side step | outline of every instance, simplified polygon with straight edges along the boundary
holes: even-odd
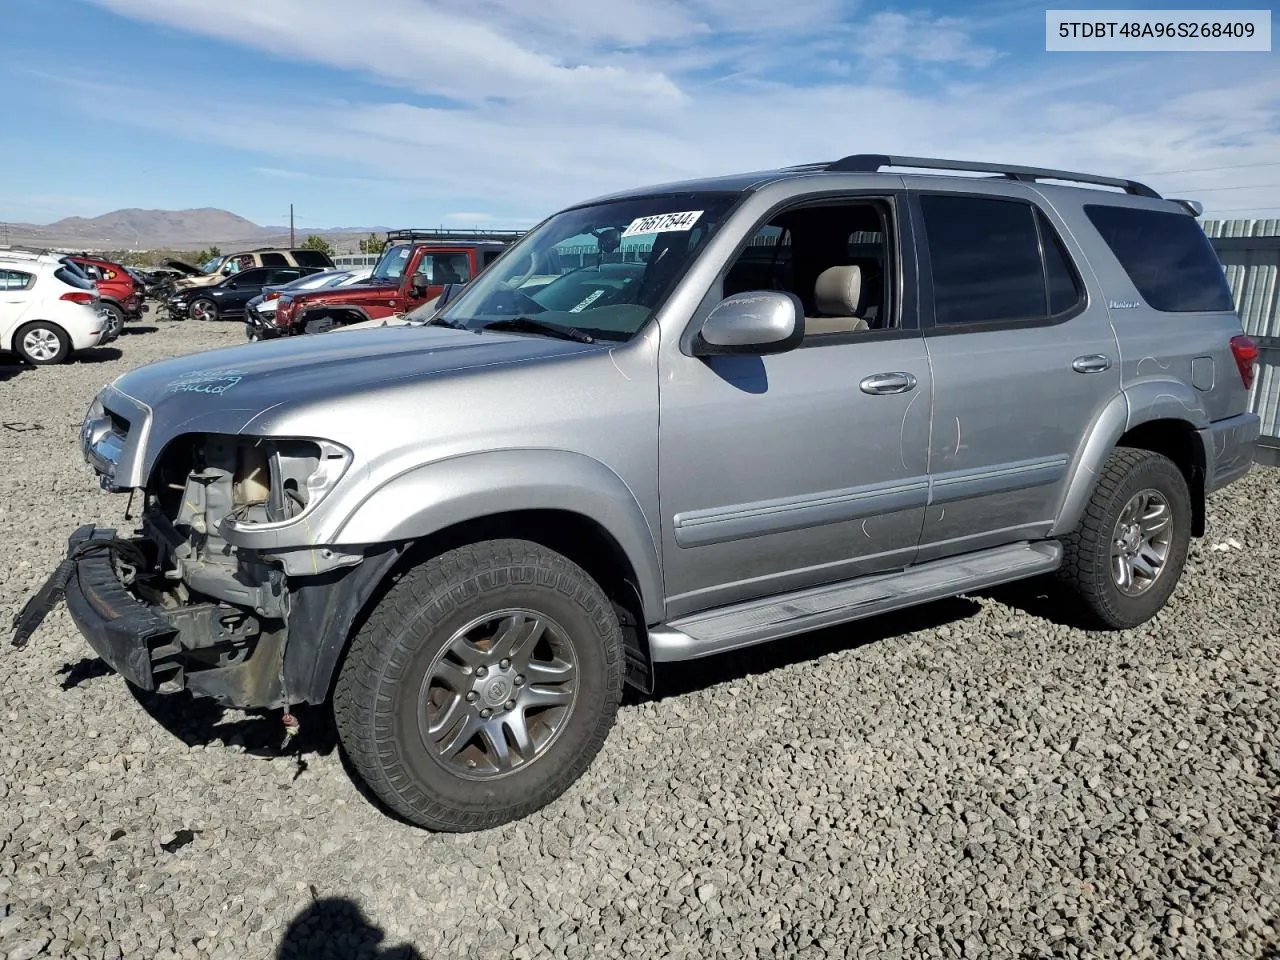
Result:
[[[1061,566],[1062,548],[1058,540],[1014,544],[931,562],[892,573],[875,575],[722,608],[681,618],[650,630],[650,651],[655,662],[681,661],[737,649],[773,640],[1050,572]]]

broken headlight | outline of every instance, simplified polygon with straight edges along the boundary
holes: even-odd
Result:
[[[232,481],[232,509],[225,521],[234,527],[289,523],[309,512],[333,489],[351,463],[351,451],[329,440],[272,438],[258,439],[236,438],[235,466]]]

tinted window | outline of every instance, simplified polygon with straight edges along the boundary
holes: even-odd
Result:
[[[486,267],[499,257],[503,251],[490,250],[483,253],[482,265]]]
[[[269,279],[264,282],[272,284],[286,284],[298,279],[303,275],[304,271],[297,268],[284,268],[270,271]]]
[[[11,291],[25,290],[31,286],[34,276],[20,271],[12,270],[0,270],[0,290]]]
[[[64,266],[58,268],[55,272],[55,277],[62,282],[68,285],[84,290],[94,290],[94,283],[90,280],[81,272],[75,271]]]
[[[932,268],[936,324],[949,325],[1040,318],[1047,315],[1045,268],[1041,261],[1039,236],[1032,206],[1024,202],[960,196],[928,195],[920,196]]]
[[[249,287],[263,285],[268,282],[268,277],[273,272],[263,268],[255,268],[240,272],[232,282],[238,287]]]
[[[328,267],[333,266],[329,257],[321,251],[309,250],[292,250],[294,260],[299,265],[305,266]]]
[[[278,253],[268,253],[261,254],[261,261],[263,266],[274,267],[280,267],[289,265],[289,262],[285,255]]]
[[[1187,214],[1105,205],[1085,205],[1084,210],[1147,303],[1156,310],[1171,312],[1228,311],[1233,309],[1233,301],[1223,270],[1210,242],[1195,219]]]
[[[1048,291],[1049,314],[1055,316],[1070,309],[1083,299],[1083,287],[1055,230],[1041,211],[1037,210],[1036,214],[1044,254],[1045,274]]]

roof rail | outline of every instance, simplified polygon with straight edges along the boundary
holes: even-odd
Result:
[[[1160,194],[1139,181],[1043,168],[978,162],[871,154],[854,154],[828,164],[824,169],[830,172],[876,172],[888,166],[992,173],[1020,181],[1032,181],[1050,179],[1123,188],[1127,194],[1161,199]]]
[[[461,230],[440,229],[434,230],[401,229],[387,231],[387,242],[403,241],[420,242],[487,242],[510,243],[524,236],[527,231],[519,230],[487,230],[483,229]]]

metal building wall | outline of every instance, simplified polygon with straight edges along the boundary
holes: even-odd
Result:
[[[1261,418],[1262,443],[1280,447],[1280,219],[1204,221],[1203,226],[1224,266],[1229,284],[1246,332],[1258,341],[1260,348],[1259,366],[1251,398],[1251,407]]]

